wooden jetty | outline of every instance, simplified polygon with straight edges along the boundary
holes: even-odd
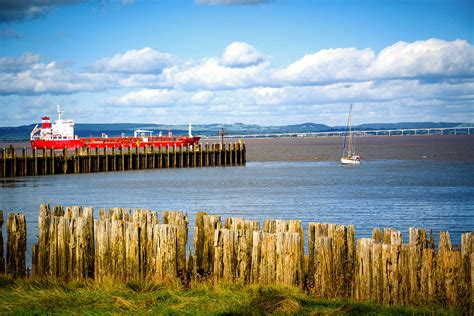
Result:
[[[246,164],[246,150],[244,142],[224,144],[219,143],[191,146],[141,147],[128,147],[95,149],[87,148],[79,148],[75,150],[29,149],[24,148],[19,150],[12,148],[3,148],[0,157],[0,178],[28,176],[101,172],[170,168],[210,167],[217,166],[241,166]]]
[[[460,247],[453,247],[449,233],[441,231],[436,245],[433,232],[420,228],[409,228],[408,244],[403,241],[401,232],[390,228],[374,228],[371,237],[355,239],[354,226],[312,222],[308,224],[305,244],[305,232],[301,220],[265,220],[262,227],[259,222],[240,218],[227,218],[223,223],[220,216],[197,212],[194,224],[193,252],[187,251],[189,219],[187,215],[177,211],[163,211],[161,215],[155,211],[141,209],[131,210],[122,208],[102,209],[94,220],[94,210],[86,207],[41,205],[38,220],[38,241],[32,248],[32,278],[54,277],[63,282],[91,279],[100,282],[110,278],[119,282],[135,281],[160,283],[179,278],[183,282],[206,280],[210,282],[240,282],[244,284],[282,284],[296,286],[319,298],[347,298],[356,301],[372,301],[387,305],[436,305],[446,307],[464,314],[473,314],[474,270],[474,232],[463,233]],[[17,278],[26,276],[25,256],[26,250],[26,221],[24,215],[11,213],[8,217],[6,267],[0,250],[0,272]],[[0,233],[4,216],[0,210]]]

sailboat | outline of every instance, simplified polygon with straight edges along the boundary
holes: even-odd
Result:
[[[349,165],[356,165],[360,164],[360,156],[355,154],[355,146],[353,134],[352,129],[352,105],[351,103],[349,114],[347,128],[348,132],[344,136],[344,140],[342,148],[342,152],[341,163]]]

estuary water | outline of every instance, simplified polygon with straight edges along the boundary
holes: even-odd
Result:
[[[226,217],[241,217],[262,221],[267,218],[280,219],[302,219],[306,231],[308,222],[355,224],[356,237],[369,237],[373,227],[391,227],[401,230],[406,241],[409,226],[432,228],[437,238],[440,230],[449,230],[454,244],[459,244],[461,232],[474,231],[474,163],[459,162],[394,160],[365,161],[359,166],[342,166],[337,162],[250,162],[244,167],[230,167],[154,170],[31,177],[2,180],[0,191],[0,208],[6,212],[22,212],[26,214],[28,225],[28,251],[37,239],[37,222],[39,203],[47,203],[54,205],[78,205],[94,207],[96,217],[100,208],[120,207],[158,210],[180,210],[188,213],[191,229],[194,225],[194,216],[197,211],[204,211]]]

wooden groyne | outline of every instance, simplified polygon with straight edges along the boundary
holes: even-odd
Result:
[[[93,149],[89,148],[79,148],[74,150],[32,149],[28,150],[24,148],[20,150],[12,148],[3,148],[0,157],[0,178],[23,176],[52,175],[59,174],[73,174],[99,172],[170,168],[210,167],[215,166],[241,166],[246,164],[246,151],[245,144],[239,142],[224,144],[199,144],[195,146],[137,147],[133,148],[129,147]]]
[[[41,205],[38,220],[38,242],[32,247],[32,278],[53,277],[66,281],[92,279],[99,283],[108,278],[121,282],[132,281],[164,282],[178,278],[183,282],[206,280],[214,282],[239,282],[245,284],[282,284],[296,286],[319,298],[347,298],[357,301],[373,301],[387,305],[439,305],[471,315],[474,310],[473,300],[474,282],[474,232],[463,233],[458,250],[452,246],[449,232],[440,232],[437,244],[432,232],[421,228],[409,228],[408,243],[404,243],[401,232],[390,228],[374,228],[371,237],[355,239],[355,226],[309,222],[306,235],[301,220],[265,220],[262,227],[259,222],[240,218],[227,218],[223,223],[220,216],[197,212],[194,224],[193,252],[187,248],[189,223],[188,216],[178,211],[164,211],[160,214],[152,210],[114,208],[100,211],[96,220],[92,208],[73,206],[68,207]],[[6,271],[0,267],[0,272],[16,278],[25,276],[26,220],[22,214],[9,214],[7,226],[7,242]],[[0,230],[3,223],[3,215],[0,211]]]

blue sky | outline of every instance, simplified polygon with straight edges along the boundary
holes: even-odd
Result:
[[[366,0],[260,1],[256,0],[100,1],[40,0],[29,1],[5,0],[0,5],[0,127],[34,123],[44,114],[53,112],[58,103],[78,122],[145,122],[177,124],[189,123],[238,122],[276,125],[309,122],[343,125],[349,103],[354,103],[354,123],[414,121],[438,121],[473,122],[474,114],[474,24],[474,6],[472,1]]]

